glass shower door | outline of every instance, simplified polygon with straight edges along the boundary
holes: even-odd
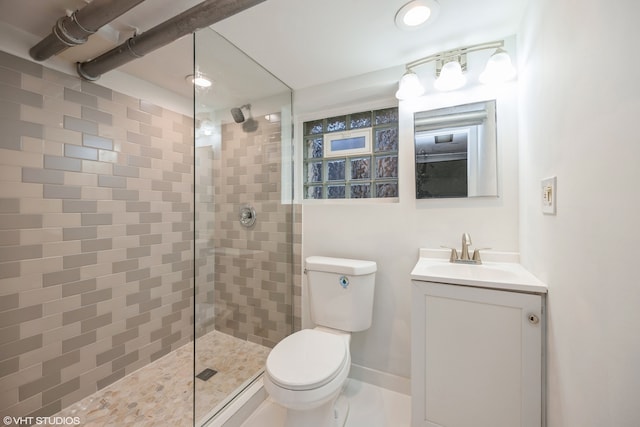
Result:
[[[213,83],[208,87],[195,87],[195,322],[194,418],[197,426],[213,416],[262,373],[266,357],[273,346],[292,331],[293,318],[294,246],[294,207],[292,203],[291,108],[291,90],[213,30],[206,28],[195,34],[195,77],[205,77]]]

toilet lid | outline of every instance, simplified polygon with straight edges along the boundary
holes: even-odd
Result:
[[[342,336],[316,330],[306,329],[297,332],[285,338],[274,347],[267,358],[266,365],[267,373],[272,381],[283,388],[294,390],[307,390],[320,387],[335,378],[344,366],[348,358],[347,341]]]

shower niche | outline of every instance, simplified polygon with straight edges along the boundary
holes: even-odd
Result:
[[[198,425],[210,419],[262,373],[266,357],[273,346],[292,332],[294,319],[293,286],[301,280],[294,272],[294,223],[297,216],[292,203],[291,162],[291,90],[210,28],[195,33],[195,74],[204,75],[215,83],[208,88],[195,88],[195,271],[195,375],[210,369],[218,372],[206,380],[194,378],[195,420]]]

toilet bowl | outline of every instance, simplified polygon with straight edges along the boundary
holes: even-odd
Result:
[[[376,263],[370,261],[314,256],[307,258],[305,272],[308,284],[311,318],[318,327],[296,332],[285,338],[274,347],[267,358],[263,380],[266,391],[274,401],[287,409],[285,427],[343,427],[348,411],[347,399],[341,399],[336,403],[349,374],[351,359],[349,346],[351,333],[365,330],[371,327]]]
[[[334,403],[340,393],[349,373],[351,360],[349,348],[350,334],[339,331],[330,331],[325,328],[304,329],[287,337],[272,350],[267,359],[264,380],[265,388],[274,401],[288,409],[285,427],[336,427],[336,418],[346,415],[335,412]]]

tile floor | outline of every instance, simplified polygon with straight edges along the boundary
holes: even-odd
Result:
[[[121,427],[188,427],[193,425],[193,342],[182,347],[101,390],[62,410],[54,417],[79,417],[81,427],[104,427],[108,426]],[[261,371],[270,349],[257,344],[241,340],[219,332],[215,331],[197,340],[196,374],[206,367],[219,371],[207,381],[196,379],[196,398],[195,407],[197,420],[203,417],[224,400],[238,387]]]
[[[60,417],[79,417],[81,427],[189,427],[193,425],[193,343],[184,346],[92,395],[66,408],[53,416]],[[234,390],[261,371],[270,349],[257,344],[241,340],[216,331],[201,338],[197,344],[196,374],[207,367],[219,371],[208,381],[196,380],[196,417],[200,420],[233,394]],[[410,396],[352,379],[348,379],[343,393],[350,405],[349,414],[345,427],[410,427]],[[283,427],[285,410],[268,397],[241,427]]]
[[[409,427],[411,415],[410,396],[379,387],[352,379],[348,379],[343,394],[349,403],[349,414],[344,427]],[[285,409],[271,400],[268,397],[240,427],[280,427],[284,426]]]

